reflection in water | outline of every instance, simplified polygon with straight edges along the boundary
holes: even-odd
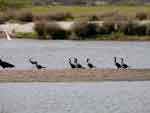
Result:
[[[96,41],[74,41],[52,40],[44,40],[46,41],[41,40],[17,39],[13,39],[12,41],[8,41],[3,39],[1,40],[0,41],[0,54],[4,60],[11,62],[15,65],[17,69],[27,69],[34,68],[28,61],[29,57],[34,57],[41,64],[48,68],[54,68],[58,69],[63,68],[70,68],[68,61],[68,58],[72,57],[76,57],[78,58],[80,63],[85,67],[87,64],[86,59],[89,58],[91,59],[93,64],[98,68],[115,68],[113,57],[118,57],[118,62],[121,62],[120,57],[123,57],[129,64],[132,68],[149,68],[150,66],[150,51],[149,53],[150,47],[150,42],[122,42],[116,41],[108,42],[100,41],[102,42]]]

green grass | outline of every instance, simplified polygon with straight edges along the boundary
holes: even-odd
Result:
[[[37,39],[38,36],[37,35],[35,32],[26,32],[28,33],[24,32],[17,32],[16,34],[16,38],[26,38],[33,39]]]
[[[35,6],[31,7],[32,11],[36,13],[41,13],[46,12],[44,13],[51,12],[69,12],[75,14],[84,14],[93,13],[108,12],[118,11],[122,13],[131,14],[135,14],[135,12],[139,12],[143,11],[146,12],[150,12],[150,7],[148,5],[144,5],[140,6],[136,5],[130,6],[132,5],[101,5],[99,6],[87,6],[89,7],[85,6]]]
[[[136,16],[135,15],[140,12],[140,13],[143,12],[150,18],[150,5],[109,5],[91,6],[64,6],[60,5],[56,6],[49,5],[45,6],[32,6],[30,2],[30,0],[27,0],[27,2],[17,2],[20,3],[29,4],[31,5],[26,5],[23,7],[22,7],[24,11],[32,11],[33,13],[34,14],[39,15],[45,13],[45,14],[52,13],[62,13],[66,12],[72,14],[75,20],[87,20],[91,17],[89,16],[96,15],[99,19],[100,20],[115,20],[115,18],[119,18],[130,19],[135,19]],[[20,7],[23,5],[19,4],[18,3],[18,7]],[[17,9],[18,10],[10,10],[13,11],[22,11]],[[4,12],[8,10],[3,10]],[[20,1],[22,0],[18,0],[16,1]],[[10,1],[9,4],[11,3]],[[9,0],[5,0],[7,1]],[[0,5],[1,7],[1,3]],[[1,1],[3,0],[0,0]],[[104,16],[101,16],[102,15]],[[121,16],[118,16],[119,15]]]
[[[32,0],[0,0],[0,10],[4,10],[8,8],[21,8],[27,6],[32,5]]]

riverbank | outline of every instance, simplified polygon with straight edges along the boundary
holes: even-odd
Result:
[[[16,23],[9,23],[1,24],[0,27],[0,31],[5,31],[9,33],[12,38],[19,38],[38,39],[46,39],[57,40],[55,39],[62,40],[108,40],[129,41],[150,41],[149,30],[150,21],[135,21],[131,23],[129,21],[128,24],[126,22],[122,22],[122,28],[118,27],[116,30],[115,26],[119,26],[121,25],[118,23],[99,21],[86,22],[66,21],[60,21],[56,22],[39,22],[38,25],[35,23],[29,22],[31,23],[26,23],[22,24]],[[0,38],[4,38],[6,36],[0,34]],[[38,34],[42,32],[43,32],[42,36],[41,36]],[[127,29],[129,28],[128,32],[127,33]],[[42,28],[41,30],[41,26],[42,24]],[[82,25],[82,26],[79,25],[83,24]],[[126,25],[126,27],[123,26]],[[35,29],[36,26],[36,31]],[[112,28],[113,26],[113,30]]]
[[[150,80],[150,69],[130,69],[126,70],[122,69],[118,70],[114,69],[97,69],[93,70],[87,69],[73,69],[75,70],[69,69],[66,69],[62,70],[1,70],[0,73],[0,82],[73,82],[88,81],[92,82],[93,81],[141,81]]]

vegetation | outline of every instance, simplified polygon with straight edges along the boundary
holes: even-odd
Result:
[[[35,25],[35,29],[34,27],[36,33],[37,33],[39,39],[69,39],[69,37],[71,34],[71,32],[63,29],[55,23],[51,23],[44,21],[39,21],[41,22],[37,22]]]
[[[39,39],[46,39],[47,38],[46,33],[46,25],[45,21],[40,21],[42,22],[36,22],[35,25],[34,29],[37,34]]]
[[[150,18],[150,7],[145,5],[141,6],[120,5],[119,5],[102,5],[98,6],[87,6],[89,7],[83,6],[32,6],[24,7],[18,10],[19,9],[9,9],[1,11],[0,13],[4,13],[6,15],[0,15],[0,21],[8,21],[12,20],[19,21],[27,22],[41,20],[49,20],[47,21],[53,20],[58,21],[79,20],[100,21],[106,20],[109,21],[115,21],[113,20],[119,21],[124,20],[122,21],[135,20],[149,20]]]
[[[95,38],[95,37],[98,33],[99,26],[98,25],[94,23],[80,22],[79,23],[75,23],[73,26],[73,32],[75,35],[75,36],[79,37],[79,39],[94,38]]]
[[[37,39],[37,34],[34,32],[25,32],[27,33],[23,32],[17,32],[15,37],[18,38],[26,38],[33,39]]]
[[[12,18],[23,22],[32,22],[34,20],[34,16],[31,11],[25,10],[27,11],[23,10],[22,11],[16,12],[15,11],[15,16],[16,17]]]
[[[0,0],[0,10],[5,10],[9,8],[20,8],[25,7],[31,5],[32,5],[32,0]]]
[[[129,21],[125,23],[108,22],[104,22],[102,26],[99,25],[95,23],[84,22],[80,22],[74,23],[72,30],[70,31],[63,29],[58,25],[55,23],[53,23],[40,21],[35,24],[35,31],[39,39],[62,39],[87,40],[93,39],[100,40],[138,40],[150,40],[150,24],[145,24],[141,25],[131,21]]]
[[[106,39],[115,40],[119,40],[134,39],[132,40],[138,39],[135,37],[142,37],[142,39],[146,40],[150,40],[149,38],[150,34],[150,24],[144,25],[146,24],[139,25],[136,21],[150,20],[150,9],[149,5],[133,5],[129,4],[125,5],[112,5],[86,6],[79,5],[77,6],[64,6],[60,5],[35,6],[31,5],[31,0],[26,0],[26,3],[21,0],[15,0],[15,2],[9,2],[9,0],[0,0],[0,24],[4,24],[6,22],[35,22],[35,33],[18,33],[15,35],[19,38],[25,37],[43,39],[75,39],[79,40],[94,39],[98,39],[104,40],[102,39],[108,40]],[[77,21],[79,20],[84,22],[78,22],[73,25],[73,30],[69,31],[63,29],[54,22],[55,21]],[[104,21],[103,25],[101,26],[97,24],[91,22],[93,22],[94,21]],[[19,6],[15,7],[15,5]],[[19,8],[19,10],[17,9],[16,8]],[[22,8],[19,7],[21,6]]]
[[[46,28],[46,32],[49,38],[54,39],[68,39],[71,33],[70,32],[70,31],[62,29],[60,26],[55,23],[47,23]]]

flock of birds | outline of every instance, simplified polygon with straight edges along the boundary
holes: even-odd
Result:
[[[71,58],[69,58],[69,63],[71,68],[78,68],[85,69],[84,65],[83,67],[79,62],[78,64],[78,59],[74,57],[74,61],[73,63]],[[115,56],[114,59],[114,63],[117,68],[118,69],[122,68],[126,69],[130,67],[128,65],[124,63],[124,59],[122,57],[121,59],[121,63],[117,62],[117,58]],[[15,65],[12,64],[6,61],[3,61],[1,58],[0,60],[0,65],[3,69],[8,68],[15,68]],[[30,57],[29,62],[33,65],[38,69],[41,70],[39,69],[47,68],[43,66],[38,63],[39,62],[35,60],[34,61],[32,57],[31,59]],[[86,61],[88,68],[93,69],[91,68],[96,68],[96,66],[91,63],[89,58],[87,58]],[[6,35],[6,38],[9,40],[11,40],[11,38],[9,34],[7,33],[9,32],[3,31]]]
[[[77,58],[74,57],[73,60],[74,60],[73,62],[71,58],[69,58],[69,63],[70,67],[74,69],[75,68],[85,69],[87,67],[85,67],[81,64],[79,63]],[[121,58],[121,62],[119,62],[121,63],[117,62],[117,58],[115,56],[114,59],[114,63],[117,69],[123,68],[126,69],[130,67],[125,63],[124,64],[124,60],[125,59]],[[6,61],[3,61],[1,58],[0,60],[0,65],[3,69],[8,68],[15,68],[15,65],[12,64]],[[37,61],[32,58],[30,58],[29,60],[29,64],[30,63],[36,67],[36,68],[40,70],[41,69],[47,68],[43,66],[38,63],[38,61]],[[89,58],[87,58],[86,61],[88,68],[93,69],[91,68],[96,68],[96,66],[91,63]]]
[[[124,64],[124,60],[125,59],[121,58],[121,63],[117,62],[117,58],[115,56],[114,59],[114,63],[118,70],[119,69],[121,68],[126,69],[130,67],[125,63]],[[69,58],[69,63],[71,68],[78,68],[85,69],[84,65],[83,67],[79,62],[78,64],[78,59],[76,58],[74,58],[74,62],[71,61],[71,58]],[[89,58],[87,58],[86,61],[88,68],[93,69],[91,68],[96,68],[96,66],[91,63]]]

